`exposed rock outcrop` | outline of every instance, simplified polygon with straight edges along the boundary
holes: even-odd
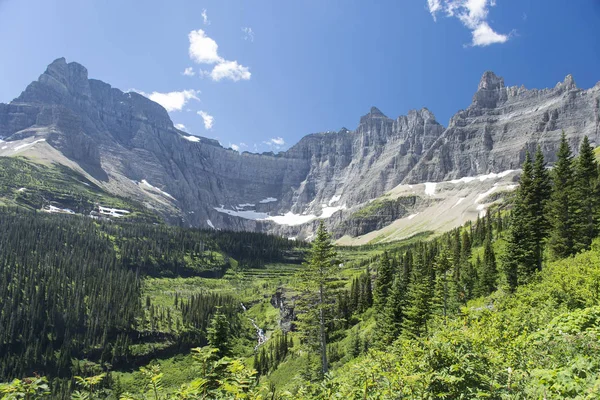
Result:
[[[312,134],[305,137],[287,151],[277,154],[239,153],[222,147],[212,139],[192,137],[174,127],[165,109],[140,94],[123,92],[103,82],[88,78],[88,71],[79,64],[60,58],[51,63],[37,81],[31,83],[20,96],[8,104],[0,104],[0,135],[7,143],[0,155],[47,153],[43,157],[68,165],[76,164],[101,186],[112,193],[133,198],[156,210],[172,223],[193,226],[266,231],[304,238],[309,237],[322,217],[337,234],[361,234],[391,222],[390,218],[405,216],[407,211],[396,207],[370,219],[359,220],[352,217],[359,208],[402,183],[432,182],[519,168],[527,149],[532,150],[539,144],[551,162],[562,130],[566,131],[573,147],[577,147],[584,134],[597,144],[600,124],[600,84],[588,90],[578,89],[571,75],[551,89],[528,90],[523,87],[506,87],[503,79],[490,72],[484,73],[470,106],[453,116],[446,130],[428,109],[413,110],[395,119],[389,118],[375,107],[362,117],[356,129]],[[18,142],[32,137],[46,140],[44,144],[21,149]]]

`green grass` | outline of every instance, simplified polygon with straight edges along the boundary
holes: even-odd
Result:
[[[32,210],[40,210],[45,206],[51,204],[61,208],[68,208],[79,214],[87,215],[99,205],[111,208],[125,209],[131,212],[119,219],[124,220],[155,223],[160,221],[159,217],[137,202],[109,194],[82,175],[64,166],[56,164],[49,166],[35,163],[24,158],[0,157],[0,204]]]

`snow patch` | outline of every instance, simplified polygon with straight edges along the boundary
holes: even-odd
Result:
[[[196,136],[183,136],[181,137],[191,142],[200,142],[200,138]]]
[[[142,179],[142,180],[140,183],[140,185],[144,186],[149,189],[165,196],[173,200],[176,200],[173,196],[168,193],[163,191],[157,187],[154,186],[149,183],[148,182],[146,179]]]
[[[16,191],[19,192],[23,192],[27,190],[25,187],[21,187],[23,188],[20,188]]]
[[[415,213],[417,214],[413,214],[407,217],[408,220],[411,220],[416,217],[419,213]]]
[[[317,217],[314,215],[303,215],[295,214],[290,211],[283,215],[274,216],[270,216],[265,219],[280,225],[285,225],[294,226],[303,224],[312,221]]]
[[[121,209],[109,208],[110,207],[99,206],[99,213],[102,215],[106,215],[114,217],[122,217],[130,213],[130,211]]]
[[[241,204],[238,204],[238,207],[242,208],[251,207],[255,207],[255,204],[249,203],[245,203]]]
[[[2,146],[2,150],[4,150],[8,148],[8,146]]]
[[[210,219],[207,219],[206,221],[210,228],[211,227],[212,229],[216,229],[214,225],[213,224]]]
[[[335,195],[329,200],[328,205],[331,206],[335,203],[339,201],[341,199],[341,195]]]
[[[346,209],[346,205],[342,205],[344,206],[340,206],[330,207],[326,206],[322,208],[322,212],[320,216],[318,217],[321,219],[325,218],[329,218],[335,213],[341,210],[342,210]]]
[[[268,198],[259,201],[259,203],[264,204],[272,202],[276,202],[277,200],[277,198],[271,197],[266,197]]]
[[[46,139],[39,139],[29,143],[27,143],[19,145],[13,148],[14,151],[16,151],[20,150],[29,146],[35,145],[37,143],[46,141]]]
[[[425,193],[426,195],[433,196],[435,193],[437,183],[433,182],[426,182],[424,183],[425,187]]]
[[[58,213],[75,214],[75,212],[70,209],[64,208],[64,209],[50,205],[49,205],[44,208],[43,209],[42,211],[50,213]]]
[[[234,216],[252,220],[266,220],[269,216],[269,214],[255,211],[251,210],[231,210],[224,208],[224,205],[221,205],[221,207],[214,207],[215,210],[219,212]]]
[[[473,177],[463,177],[459,179],[454,179],[447,182],[454,184],[463,183],[467,183],[471,182],[475,180],[480,180],[478,181],[482,182],[489,179],[495,179],[502,178],[508,175],[513,172],[515,171],[513,170],[508,170],[498,173],[492,173],[485,175],[481,175]]]

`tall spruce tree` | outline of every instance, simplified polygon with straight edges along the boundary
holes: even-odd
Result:
[[[328,371],[327,348],[327,330],[331,317],[332,304],[335,298],[335,287],[333,283],[338,271],[337,255],[330,237],[322,221],[317,231],[316,236],[309,251],[307,261],[299,274],[299,285],[301,292],[301,297],[298,302],[300,312],[298,316],[300,329],[307,343],[317,343],[321,357],[321,372],[325,375]]]
[[[403,309],[405,302],[405,290],[402,278],[400,274],[396,274],[386,305],[384,309],[382,318],[378,319],[378,323],[377,327],[379,331],[377,338],[380,345],[389,345],[400,335],[403,316]]]
[[[539,145],[536,151],[533,169],[533,176],[531,188],[532,192],[530,208],[532,221],[531,232],[533,237],[535,261],[536,259],[535,270],[541,270],[542,266],[544,245],[547,239],[551,225],[548,216],[548,205],[552,190],[550,174],[546,168],[544,157]]]
[[[554,185],[551,200],[551,214],[553,225],[549,242],[552,253],[556,258],[564,258],[573,254],[576,250],[574,242],[576,206],[575,201],[575,183],[573,167],[573,159],[571,151],[563,130],[560,146],[557,155],[557,160],[553,170],[553,181]]]
[[[431,302],[432,294],[430,277],[426,269],[424,252],[421,250],[415,252],[413,263],[412,274],[406,297],[407,300],[402,325],[402,335],[408,338],[420,337],[427,332],[427,323],[429,319],[431,311]]]
[[[480,280],[481,280],[480,286],[482,289],[484,295],[488,295],[497,289],[497,270],[495,254],[492,245],[489,235],[484,244],[484,251],[482,268]]]
[[[534,202],[533,184],[534,176],[530,153],[527,152],[523,166],[519,186],[516,190],[507,242],[507,249],[502,264],[509,290],[514,291],[528,273],[523,271],[531,271],[537,264],[536,250],[535,240],[532,229],[534,222],[532,210],[532,205]],[[480,278],[483,271],[479,271]]]
[[[377,279],[375,280],[374,299],[375,308],[378,314],[382,313],[385,307],[388,295],[394,279],[394,271],[387,251],[381,255],[377,271]]]
[[[592,241],[598,234],[597,226],[598,221],[597,212],[599,203],[598,180],[598,164],[595,157],[594,150],[590,144],[587,136],[585,136],[581,144],[579,154],[575,164],[575,173],[574,202],[577,207],[574,211],[575,225],[574,247],[574,252],[576,252],[589,249]]]

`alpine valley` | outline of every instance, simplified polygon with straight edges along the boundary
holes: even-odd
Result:
[[[585,135],[595,146],[600,135],[600,83],[589,89],[579,89],[570,75],[550,89],[527,89],[522,86],[505,86],[503,79],[491,72],[483,73],[470,105],[456,113],[444,127],[429,109],[413,110],[392,120],[375,107],[359,119],[357,128],[307,135],[285,152],[256,154],[224,148],[215,140],[191,135],[175,128],[165,108],[140,94],[118,90],[101,81],[88,78],[88,70],[80,64],[58,58],[10,104],[0,104],[0,155],[6,167],[42,169],[56,180],[69,180],[72,187],[69,193],[12,182],[2,194],[3,203],[51,212],[83,214],[112,219],[162,220],[178,226],[272,233],[295,239],[312,239],[321,220],[341,244],[365,244],[405,239],[421,232],[443,232],[483,215],[491,205],[502,201],[514,188],[527,151],[534,153],[538,144],[550,165],[555,161],[563,130],[572,149],[578,149]],[[95,192],[83,202],[81,192]]]

